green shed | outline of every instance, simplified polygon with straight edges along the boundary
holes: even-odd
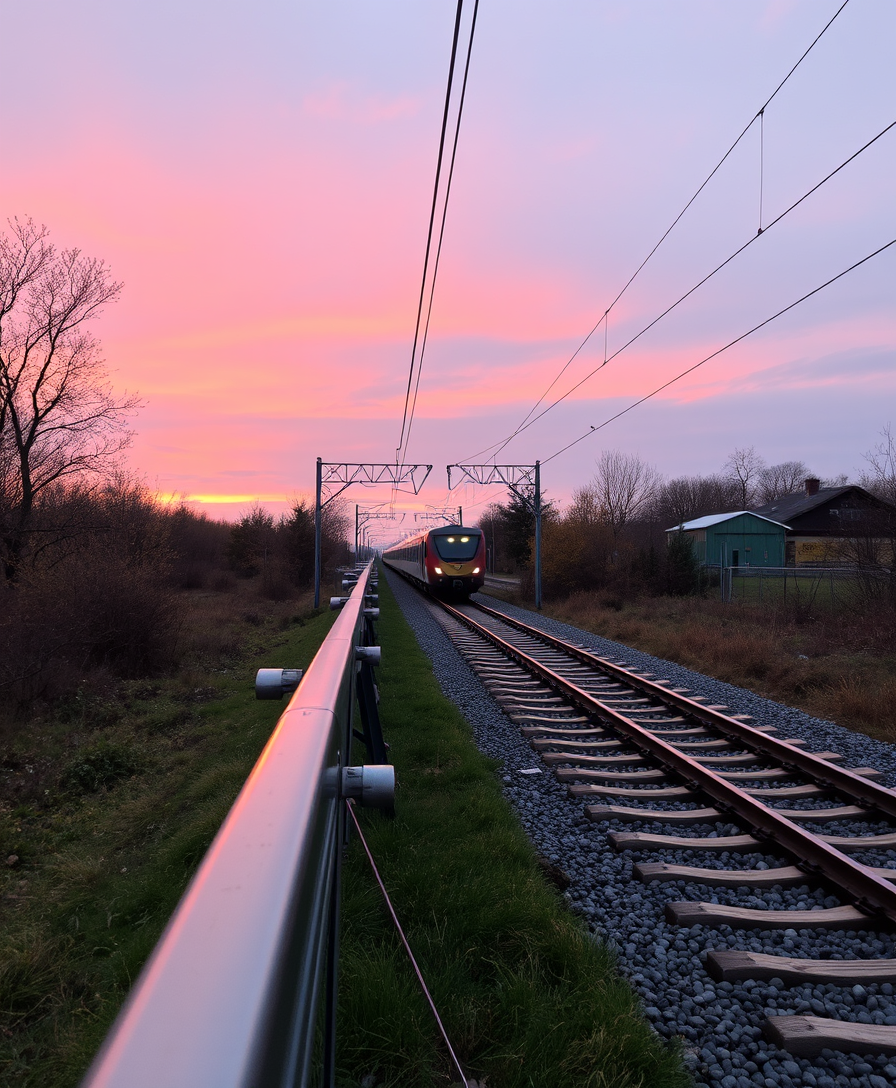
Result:
[[[709,567],[783,567],[785,563],[785,536],[788,526],[748,511],[740,511],[701,517],[666,530],[668,534],[683,532],[692,540],[695,554],[701,565]]]

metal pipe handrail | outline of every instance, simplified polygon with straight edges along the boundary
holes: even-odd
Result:
[[[84,1081],[84,1088],[237,1088],[307,1084],[310,1074],[328,932],[333,926],[341,835],[340,805],[350,742],[358,643],[363,642],[367,586],[372,564],[368,564],[293,696],[196,873]]]

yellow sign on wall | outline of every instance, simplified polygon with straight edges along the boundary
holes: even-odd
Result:
[[[797,565],[812,563],[822,563],[834,561],[838,558],[839,549],[836,542],[823,540],[796,540],[796,561]]]

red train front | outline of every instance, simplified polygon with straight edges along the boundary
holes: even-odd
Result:
[[[439,527],[404,541],[383,553],[384,562],[434,591],[453,596],[468,596],[484,585],[486,550],[484,535],[479,528],[468,528],[457,525],[448,525]]]

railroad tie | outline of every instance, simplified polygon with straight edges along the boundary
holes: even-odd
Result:
[[[633,781],[642,782],[664,780],[668,777],[666,772],[656,769],[649,769],[630,771],[614,770],[598,770],[587,768],[558,768],[554,772],[556,778],[562,782],[568,782],[582,780],[613,781]]]
[[[617,739],[593,740],[580,741],[555,738],[532,738],[529,744],[538,751],[549,748],[567,748],[576,751],[587,749],[604,749],[621,747],[623,742]]]
[[[607,729],[598,726],[582,729],[578,728],[571,723],[575,721],[587,722],[589,719],[571,719],[569,728],[560,728],[544,726],[531,726],[521,727],[520,732],[524,737],[564,737],[577,738],[595,736],[607,736]],[[543,719],[546,721],[550,720],[556,723],[557,719]]]
[[[711,731],[705,727],[695,727],[683,729],[673,729],[659,728],[659,726],[665,726],[669,721],[663,721],[653,727],[645,724],[644,727],[648,732],[655,736],[661,737],[682,738],[697,736],[712,736]]]
[[[739,742],[735,742],[725,739],[712,738],[708,739],[689,739],[678,741],[667,738],[667,742],[681,751],[700,750],[712,749],[716,750],[737,748],[742,750],[743,745]]]
[[[524,713],[520,714],[507,714],[513,721],[526,721],[550,723],[552,725],[568,725],[574,727],[580,724],[591,725],[591,719],[586,717],[565,718],[553,717],[543,717],[529,713]],[[593,727],[597,730],[604,731],[601,727]],[[549,729],[545,732],[553,732],[554,730]],[[521,729],[521,732],[525,733],[525,729]]]
[[[746,753],[741,755],[694,756],[699,762],[710,767],[721,766],[719,767],[744,765],[756,762],[764,758],[760,753]],[[833,762],[842,760],[843,756],[839,753],[829,752],[811,753],[817,758]]]
[[[748,834],[741,834],[702,838],[687,837],[639,832],[620,832],[610,831],[607,838],[616,850],[637,849],[641,850],[688,849],[718,853],[725,852],[765,852],[766,846],[762,841]],[[853,837],[817,835],[820,840],[846,853],[859,852],[868,849],[893,849],[896,845],[896,831],[876,835]]]
[[[623,754],[603,756],[593,756],[575,753],[549,752],[541,754],[542,761],[549,765],[564,763],[572,763],[582,765],[610,765],[614,764],[635,765],[646,762],[646,757],[638,754]]]
[[[768,888],[777,886],[788,887],[805,885],[810,877],[796,866],[783,866],[775,868],[761,869],[732,870],[726,869],[716,870],[665,862],[636,862],[633,867],[634,874],[644,883],[655,882],[689,881],[712,886],[737,888],[742,886]]]
[[[750,788],[742,787],[742,792],[761,800],[772,799],[789,799],[805,797],[819,797],[828,795],[833,792],[830,788],[809,783],[795,786]]]
[[[685,786],[674,786],[647,790],[629,787],[616,787],[587,783],[573,784],[568,787],[568,796],[575,798],[598,795],[603,796],[615,796],[625,798],[638,798],[646,800],[676,798],[691,798],[695,796],[694,791]]]
[[[708,950],[706,966],[710,976],[717,981],[734,981],[753,979],[763,981],[778,977],[784,984],[825,983],[847,985],[868,983],[891,982],[896,975],[896,959],[813,960],[734,950]]]
[[[862,806],[846,805],[821,809],[773,809],[778,815],[795,822],[831,822],[841,819],[860,817],[867,820],[877,818],[877,814]]]
[[[741,834],[702,838],[697,838],[639,832],[622,832],[610,831],[608,835],[608,841],[617,851],[638,849],[645,850],[676,849],[690,849],[718,853],[729,852],[744,853],[763,852],[764,844],[751,835]]]
[[[710,807],[686,810],[667,810],[637,809],[608,805],[586,806],[585,810],[588,817],[595,822],[607,820],[662,822],[672,824],[713,823],[727,818],[718,810]]]
[[[864,1024],[804,1015],[771,1016],[766,1022],[765,1035],[778,1046],[799,1057],[817,1057],[823,1050],[828,1049],[854,1053],[896,1054],[896,1027],[884,1025]]]
[[[868,914],[851,905],[845,905],[815,910],[773,910],[736,907],[703,902],[684,901],[680,902],[668,902],[665,909],[666,919],[671,923],[687,927],[698,925],[718,926],[729,925],[735,928],[780,929],[803,927],[815,929],[844,929],[867,930],[875,924]]]

